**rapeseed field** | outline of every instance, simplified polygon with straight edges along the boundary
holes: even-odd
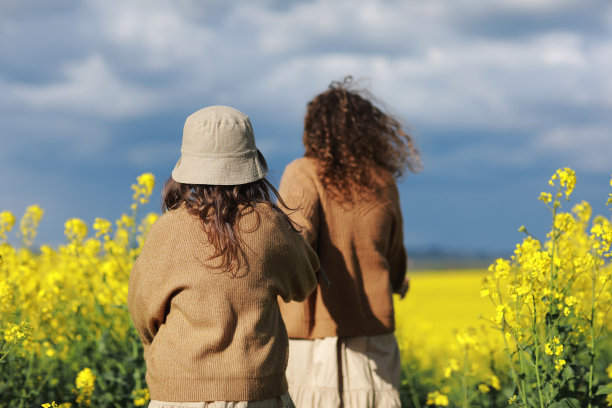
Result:
[[[551,230],[544,241],[538,241],[524,226],[525,239],[517,245],[511,258],[497,260],[486,270],[431,271],[411,273],[411,289],[405,300],[396,299],[396,332],[401,351],[403,368],[401,395],[405,407],[447,406],[452,407],[602,407],[612,404],[612,342],[610,338],[612,298],[611,267],[612,224],[609,215],[593,216],[588,202],[570,203],[576,180],[573,170],[565,168],[555,172],[539,199],[550,217]],[[133,201],[129,211],[113,222],[96,218],[91,227],[79,218],[65,221],[66,244],[56,247],[35,244],[36,231],[45,211],[37,205],[30,206],[20,219],[6,211],[0,213],[0,407],[116,407],[145,406],[148,402],[142,349],[125,307],[130,269],[157,214],[141,214],[141,207],[148,202],[155,182],[152,173],[139,176],[133,187]],[[19,238],[21,245],[8,244],[9,233]],[[606,200],[612,205],[612,194]]]

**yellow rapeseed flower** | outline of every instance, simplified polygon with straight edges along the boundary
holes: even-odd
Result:
[[[489,266],[488,271],[494,273],[495,280],[503,279],[507,278],[509,274],[510,270],[510,264],[508,260],[501,258],[497,258],[493,264]]]
[[[37,234],[37,229],[40,222],[45,211],[38,205],[32,205],[27,207],[23,217],[20,221],[20,225],[19,229],[22,239],[22,241],[25,247],[31,246]]]
[[[496,375],[492,374],[490,378],[490,383],[493,388],[497,390],[500,390],[501,388],[501,384],[499,379]]]
[[[78,392],[77,403],[82,403],[86,406],[90,405],[92,395],[95,387],[95,383],[96,377],[93,373],[90,368],[86,368],[79,372],[75,381],[75,384]]]
[[[553,175],[549,181],[550,186],[554,186],[554,180],[558,179],[561,187],[565,188],[566,199],[568,200],[575,186],[576,178],[575,171],[570,168],[566,167],[558,170]]]
[[[456,336],[456,339],[460,346],[467,350],[472,349],[478,349],[479,345],[475,334],[473,329],[469,328],[468,329],[459,331]]]
[[[7,310],[11,307],[12,295],[12,287],[5,281],[0,281],[0,313]]]
[[[572,208],[572,212],[578,217],[579,221],[586,224],[591,217],[592,213],[592,209],[589,203],[585,201],[581,201],[581,202],[577,204]]]
[[[554,228],[558,231],[565,232],[570,231],[573,226],[575,221],[572,215],[568,213],[560,213],[555,217],[554,224]]]
[[[608,205],[612,204],[612,193],[610,193],[609,196],[608,201],[607,199],[606,205]],[[612,188],[612,178],[611,178],[609,183]]]
[[[85,238],[87,236],[88,230],[87,224],[83,220],[76,218],[71,218],[65,222],[65,235],[70,242],[82,242]]]
[[[119,220],[116,221],[116,224],[119,229],[126,229],[133,226],[134,224],[134,218],[131,217],[123,213]]]
[[[7,327],[4,331],[3,337],[6,342],[10,344],[14,344],[22,342],[29,338],[32,332],[32,327],[28,322],[23,322],[18,325],[12,323],[8,323]]]
[[[449,378],[451,376],[452,372],[457,371],[459,370],[459,366],[458,361],[457,359],[452,358],[448,360],[448,364],[444,371],[444,376],[445,378]]]
[[[538,200],[545,202],[543,203],[548,203],[552,201],[552,197],[551,193],[543,192],[541,192],[539,198],[538,196]]]
[[[555,364],[555,370],[559,372],[560,371],[561,371],[566,364],[566,361],[563,359],[558,359]]]
[[[482,383],[478,385],[478,390],[482,393],[488,393],[490,391],[490,387],[487,385],[483,383]]]
[[[15,223],[16,219],[12,213],[8,211],[0,212],[0,240],[6,240],[6,234],[11,231]]]
[[[427,394],[427,402],[426,400],[427,405],[446,406],[450,405],[449,404],[449,400],[447,395],[443,394],[438,391],[434,391]]]
[[[136,208],[138,204],[144,204],[148,202],[153,190],[155,183],[155,176],[151,173],[144,173],[137,177],[137,184],[133,184],[131,187],[134,192],[133,197],[134,203],[132,206],[132,210]]]
[[[134,405],[137,406],[143,406],[149,401],[150,397],[148,388],[143,388],[145,389],[138,389],[133,391],[132,393],[132,397],[134,401]]]
[[[112,230],[112,226],[111,222],[105,219],[101,218],[95,218],[93,225],[93,228],[96,232],[96,237],[100,237],[100,236],[109,234]]]
[[[553,349],[550,342],[547,342],[545,345],[545,354],[549,355],[553,355],[554,353]]]
[[[143,193],[149,197],[152,193],[155,183],[155,176],[151,173],[144,173],[136,178],[139,186],[143,189]]]

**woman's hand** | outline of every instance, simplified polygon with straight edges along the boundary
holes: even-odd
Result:
[[[408,276],[406,276],[402,284],[395,292],[396,293],[401,297],[399,298],[404,298],[405,296],[408,292],[410,288],[410,280]]]

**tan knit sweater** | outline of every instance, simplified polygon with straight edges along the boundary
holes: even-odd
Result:
[[[382,169],[372,170],[372,178],[377,186],[375,199],[359,199],[352,205],[339,203],[331,199],[316,174],[317,162],[311,158],[301,158],[288,165],[282,178],[279,190],[281,196],[291,208],[299,208],[296,212],[290,214],[291,218],[303,228],[302,233],[317,252],[323,269],[329,277],[332,285],[328,288],[321,285],[302,303],[281,304],[281,310],[290,338],[300,338],[309,339],[336,336],[374,335],[394,332],[394,315],[392,299],[392,292],[399,289],[405,276],[407,264],[403,240],[402,218],[397,187],[393,175]]]
[[[287,391],[285,376],[288,348],[287,333],[280,314],[277,295],[286,301],[304,299],[316,285],[314,273],[319,267],[317,256],[300,234],[291,229],[286,219],[267,204],[259,204],[254,212],[244,215],[239,224],[244,251],[250,268],[247,274],[244,261],[236,279],[211,267],[208,259],[213,252],[199,218],[190,215],[184,207],[164,213],[153,225],[140,255],[134,265],[129,281],[128,308],[143,343],[147,370],[146,377],[151,399],[165,401],[250,401],[278,397]]]

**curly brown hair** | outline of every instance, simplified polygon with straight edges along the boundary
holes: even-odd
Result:
[[[320,163],[318,175],[332,197],[341,201],[352,201],[357,196],[374,193],[374,186],[369,173],[374,166],[386,169],[397,178],[401,176],[406,168],[413,172],[419,171],[421,166],[420,155],[413,142],[412,137],[403,130],[400,122],[373,104],[374,99],[367,91],[354,89],[356,83],[350,75],[339,81],[333,81],[325,92],[321,93],[308,103],[304,123],[303,143],[305,147],[305,156],[317,159]]]
[[[215,268],[225,272],[229,272],[232,277],[238,277],[237,273],[242,263],[246,260],[241,244],[240,234],[237,227],[240,217],[245,214],[255,210],[256,205],[263,203],[268,205],[286,219],[288,227],[296,231],[296,227],[287,215],[272,201],[271,192],[277,197],[279,204],[288,209],[276,190],[266,178],[242,185],[208,185],[179,183],[170,177],[165,183],[162,194],[162,211],[174,210],[184,205],[191,214],[200,218],[202,226],[215,250],[209,260],[219,259]],[[260,218],[254,228],[258,227]],[[248,274],[248,262],[246,268]]]

